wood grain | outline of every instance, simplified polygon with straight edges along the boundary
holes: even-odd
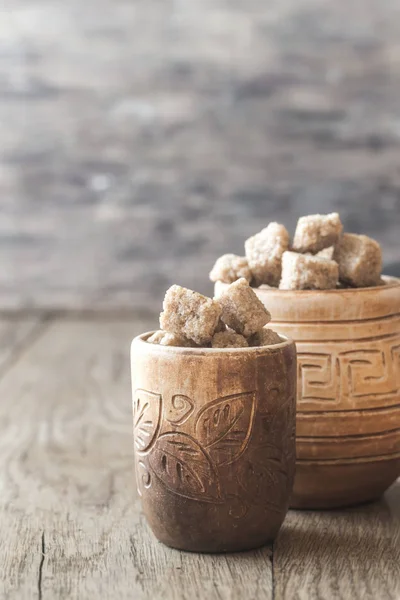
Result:
[[[45,321],[43,317],[35,316],[37,317],[13,318],[15,319],[0,318],[0,376],[19,355],[36,337],[42,331]]]
[[[330,512],[290,512],[274,545],[274,568],[275,600],[328,600],[332,599],[373,600],[380,598],[387,600],[398,600],[400,596],[400,480],[380,501],[350,509]]]
[[[129,342],[133,335],[150,327],[147,323],[133,324],[128,321],[67,321],[51,323],[41,338],[13,364],[0,382],[0,483],[2,492],[0,502],[0,528],[3,542],[0,547],[0,597],[13,599],[38,598],[52,600],[56,598],[83,598],[188,599],[196,597],[237,599],[246,590],[251,598],[272,598],[271,550],[267,548],[252,553],[221,556],[185,554],[168,549],[155,541],[141,515],[134,485],[129,370]]]
[[[269,547],[250,553],[227,555],[197,555],[172,550],[156,542],[142,516],[134,485],[128,350],[131,337],[155,324],[120,320],[106,321],[93,319],[89,321],[69,319],[49,323],[10,363],[0,382],[0,599],[95,599],[110,598],[144,600],[191,600],[195,598],[211,600],[268,599],[273,597],[277,600],[385,599],[398,600],[400,593],[400,481],[381,502],[346,511],[326,512],[290,512],[275,545],[273,557]],[[17,339],[22,324],[6,325],[9,339]]]

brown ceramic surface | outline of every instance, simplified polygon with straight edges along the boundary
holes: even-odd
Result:
[[[352,289],[321,291],[288,291],[269,289],[259,289],[255,291],[271,312],[273,329],[286,334],[296,341],[298,356],[297,439],[297,464],[292,507],[319,508],[349,505],[378,498],[400,475],[400,280],[386,277],[387,284],[376,288]],[[218,283],[217,293],[225,284]]]
[[[165,347],[146,343],[147,333],[133,340],[131,353],[133,391],[135,464],[138,490],[146,517],[157,538],[168,545],[185,550],[211,552],[243,550],[263,545],[275,537],[286,514],[293,485],[295,462],[296,352],[294,342],[286,340],[277,345],[263,348],[203,349]]]

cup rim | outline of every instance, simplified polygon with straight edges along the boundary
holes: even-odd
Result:
[[[148,343],[146,339],[158,330],[153,331],[145,332],[134,337],[131,344],[131,348],[135,345],[143,346],[148,351],[157,353],[162,352],[173,354],[186,354],[201,356],[214,356],[219,354],[223,355],[230,354],[238,355],[249,354],[259,354],[266,353],[268,354],[279,351],[287,347],[295,346],[294,342],[290,337],[278,332],[279,337],[284,339],[281,343],[262,346],[258,346],[233,348],[216,348],[164,346],[157,344]]]
[[[350,294],[348,295],[359,294],[365,292],[380,292],[387,289],[391,289],[400,286],[400,278],[393,276],[385,275],[381,275],[381,277],[385,282],[384,284],[376,286],[360,287],[340,288],[320,290],[318,289],[281,289],[273,287],[264,288],[261,286],[257,288],[253,288],[256,293],[264,293],[280,295],[281,294],[292,294],[302,296],[320,294],[337,295]],[[230,284],[218,280],[214,285],[218,284],[219,285],[224,286],[224,289],[230,285]]]

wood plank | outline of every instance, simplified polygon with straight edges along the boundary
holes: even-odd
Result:
[[[42,318],[38,316],[20,318],[17,316],[12,319],[0,317],[0,374],[7,369],[8,364],[13,361],[24,348],[39,335],[44,324]]]
[[[0,596],[19,600],[37,595],[41,599],[67,598],[87,600],[105,598],[152,600],[159,598],[187,600],[197,597],[233,600],[241,598],[244,589],[249,598],[272,599],[272,575],[271,552],[268,548],[241,555],[197,555],[171,550],[156,542],[144,521],[135,489],[133,473],[129,360],[129,343],[132,336],[154,324],[125,321],[65,321],[56,321],[8,371],[0,382],[0,397],[6,399],[0,405],[0,529],[3,538],[0,547]]]
[[[276,600],[329,600],[333,598],[355,600],[375,600],[380,597],[389,600],[398,600],[400,596],[400,479],[380,501],[346,510],[311,512],[290,511],[274,546],[274,579]]]

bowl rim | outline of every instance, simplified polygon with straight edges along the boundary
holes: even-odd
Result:
[[[381,278],[386,282],[382,285],[356,288],[355,287],[347,288],[339,288],[323,290],[315,289],[305,289],[301,290],[295,289],[281,289],[273,287],[262,287],[262,286],[251,288],[257,293],[265,293],[278,295],[283,294],[292,294],[302,296],[319,294],[317,295],[344,295],[348,294],[350,295],[359,294],[365,292],[380,292],[389,289],[400,287],[400,278],[394,276],[382,275]],[[225,288],[231,284],[219,280],[213,285],[221,285]]]
[[[279,337],[283,339],[282,343],[263,346],[258,346],[233,348],[217,348],[165,346],[158,344],[147,343],[147,339],[158,330],[155,330],[142,333],[134,337],[131,344],[131,352],[134,346],[141,347],[147,351],[155,353],[182,354],[200,356],[232,355],[249,355],[271,354],[292,346],[295,348],[295,343],[290,337],[282,333],[278,333]]]

